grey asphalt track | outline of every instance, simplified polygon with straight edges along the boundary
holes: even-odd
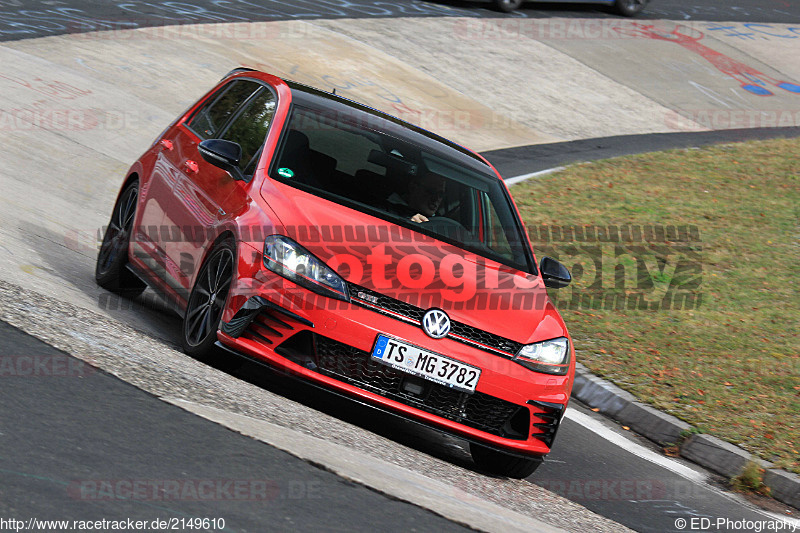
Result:
[[[465,531],[469,530],[420,508],[387,497],[344,480],[292,456],[175,407],[46,344],[0,321],[0,515],[3,519],[82,520],[168,520],[198,518],[223,519],[226,531],[242,532],[285,531]]]
[[[386,505],[402,505],[360,487],[355,487],[301,462],[286,468],[288,477],[276,478],[292,457],[187,414],[109,376],[99,373],[75,379],[56,377],[0,379],[0,460],[3,481],[0,485],[0,509],[5,517],[36,509],[44,518],[134,516],[144,519],[159,517],[226,516],[233,531],[261,531],[267,522],[276,530],[292,530],[302,526],[319,530],[333,530],[345,523],[348,530],[374,530],[390,515],[396,529],[433,529],[428,519],[439,518],[412,506],[393,508]],[[596,6],[538,5],[529,3],[514,15],[501,15],[486,9],[486,3],[460,1],[371,3],[364,0],[332,2],[196,2],[191,9],[185,4],[140,1],[30,0],[0,2],[0,41],[112,28],[206,22],[311,18],[419,16],[544,17],[609,17],[609,12]],[[649,151],[778,136],[798,136],[799,128],[660,134],[613,137],[498,150],[484,154],[507,178],[568,163]],[[85,501],[71,497],[66,490],[75,480],[134,479],[253,479],[274,481],[277,496],[268,502],[214,501]],[[554,489],[559,481],[627,481],[671,483],[669,474],[624,453],[571,421],[566,421],[551,459],[559,462],[544,466],[534,481]],[[565,496],[640,531],[664,531],[674,516],[731,516],[740,509],[736,502],[702,494],[686,491],[667,503],[635,504],[612,497],[597,500],[566,491]],[[647,17],[686,20],[800,23],[800,2],[736,0],[730,2],[694,1],[690,7],[679,1],[654,0],[646,13]],[[431,438],[430,454],[445,448],[436,436],[382,414],[367,414],[366,408],[308,400],[300,393],[284,391],[290,398],[305,401],[345,419],[359,419],[366,428],[424,448]],[[0,327],[0,345],[20,354],[20,337]],[[310,497],[319,486],[329,488],[326,502]],[[409,507],[422,518],[394,519]],[[367,502],[344,513],[335,510],[354,501]]]
[[[334,0],[323,2],[299,0],[280,2],[260,0],[230,0],[226,1],[200,0],[192,3],[168,2],[158,3],[145,0],[3,0],[0,4],[0,41],[15,40],[59,34],[181,24],[304,19],[417,17],[463,16],[468,17],[525,17],[538,18],[561,17],[600,18],[616,16],[606,7],[594,4],[567,4],[527,2],[516,13],[504,14],[493,11],[488,1],[444,0],[425,1],[415,0],[389,0],[378,2],[366,0]],[[684,21],[693,20],[762,23],[800,23],[800,3],[793,0],[733,0],[729,1],[695,0],[688,4],[679,0],[653,0],[640,17]]]
[[[687,148],[716,144],[776,138],[791,138],[800,136],[800,127],[787,127],[785,128],[758,128],[697,132],[659,133],[639,135],[629,135],[525,146],[485,152],[481,154],[496,168],[505,179],[573,163],[672,149]]]
[[[223,518],[229,531],[374,531],[455,531],[466,529],[420,508],[394,500],[345,481],[278,450],[183,411],[42,342],[0,321],[0,516],[6,518],[56,520],[132,520]],[[554,452],[529,480],[637,531],[652,533],[678,531],[674,520],[698,518],[765,521],[768,517],[708,486],[688,480],[662,467],[641,459],[567,418],[563,423]],[[270,372],[261,365],[247,361],[234,375],[350,423],[471,470],[466,442]],[[721,528],[713,531],[743,531]]]
[[[568,419],[562,425],[555,446],[547,461],[529,481],[583,505],[593,511],[643,533],[677,533],[684,530],[676,526],[676,520],[709,519],[714,526],[709,531],[732,532],[749,531],[749,528],[716,526],[718,518],[727,518],[733,522],[770,520],[767,516],[748,507],[708,485],[693,482],[656,464],[641,459],[627,450],[600,438],[585,427]],[[582,409],[573,405],[569,409]]]

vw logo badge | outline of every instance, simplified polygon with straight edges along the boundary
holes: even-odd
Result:
[[[427,311],[422,318],[422,327],[426,334],[435,339],[439,339],[445,337],[449,333],[451,325],[449,317],[443,310],[433,308]]]

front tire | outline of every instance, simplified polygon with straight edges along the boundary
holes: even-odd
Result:
[[[494,5],[496,9],[502,12],[508,13],[513,11],[521,6],[523,0],[494,0]]]
[[[214,345],[217,340],[217,331],[233,277],[235,265],[235,251],[233,245],[230,241],[226,241],[214,249],[203,264],[198,274],[187,304],[182,327],[182,343],[184,351],[191,356],[201,358],[211,355]]]
[[[629,17],[634,16],[641,12],[647,4],[649,0],[616,0],[614,8],[618,14]]]
[[[473,459],[477,466],[483,470],[496,475],[517,479],[523,479],[533,474],[542,462],[542,459],[531,459],[518,457],[503,453],[472,442],[470,444],[470,451]]]
[[[145,290],[146,286],[137,276],[127,269],[129,245],[133,227],[138,199],[138,181],[133,181],[124,189],[116,203],[108,226],[105,232],[96,263],[95,278],[98,285],[110,291],[128,297],[134,297],[140,294]]]

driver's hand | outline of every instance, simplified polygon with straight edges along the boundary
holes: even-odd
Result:
[[[419,223],[428,222],[429,220],[427,217],[419,213],[418,213],[413,216],[409,219],[413,222]]]

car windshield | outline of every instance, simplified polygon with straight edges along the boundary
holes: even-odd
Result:
[[[467,250],[521,270],[530,271],[530,262],[526,243],[507,192],[485,164],[447,144],[437,141],[375,114],[349,107],[335,111],[328,109],[313,109],[294,104],[291,115],[285,126],[281,143],[270,172],[271,177],[349,207],[438,238]]]

